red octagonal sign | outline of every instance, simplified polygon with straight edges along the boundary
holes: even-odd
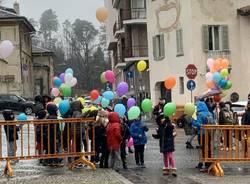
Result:
[[[193,64],[189,64],[186,68],[186,76],[190,79],[195,79],[197,75],[197,69],[195,65]]]

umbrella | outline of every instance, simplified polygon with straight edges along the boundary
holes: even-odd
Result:
[[[211,89],[213,90],[209,90],[205,92],[197,98],[201,99],[208,98],[208,97],[215,96],[221,94],[221,91],[216,89]]]

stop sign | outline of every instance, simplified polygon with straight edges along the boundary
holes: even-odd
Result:
[[[186,76],[190,79],[195,79],[197,75],[197,69],[195,65],[193,64],[189,64],[186,68]]]

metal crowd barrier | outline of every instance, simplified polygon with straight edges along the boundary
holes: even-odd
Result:
[[[207,163],[211,163],[207,173],[219,176],[224,176],[224,172],[220,164],[222,162],[250,162],[250,126],[232,125],[205,125],[200,129],[204,136],[201,136],[201,141],[202,149],[200,155],[201,161]]]
[[[21,160],[41,159],[64,158],[75,158],[75,160],[67,166],[71,171],[79,164],[83,164],[88,166],[95,170],[96,168],[94,164],[89,161],[86,157],[95,155],[95,119],[78,118],[80,119],[71,119],[49,120],[14,121],[0,121],[0,161],[6,161],[6,165],[4,171],[4,175],[8,175],[12,177],[14,173],[11,164],[12,161]],[[13,133],[14,141],[12,141],[12,145],[14,142],[14,153],[10,154],[7,154],[11,152],[9,145],[9,141],[7,140],[12,132]],[[38,139],[39,139],[41,152],[39,153],[36,148]],[[19,138],[17,141],[16,139],[17,134]]]

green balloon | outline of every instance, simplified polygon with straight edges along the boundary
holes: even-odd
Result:
[[[105,108],[109,106],[110,102],[110,100],[103,98],[102,97],[101,104],[103,108]]]
[[[141,104],[141,106],[142,110],[146,113],[153,111],[152,110],[153,103],[152,102],[150,99],[144,99]]]
[[[228,90],[229,89],[232,87],[232,82],[231,81],[227,81],[227,84],[225,88],[226,89]]]
[[[62,84],[59,90],[60,90],[60,91],[64,97],[70,97],[72,93],[72,91],[71,87],[65,84]]]
[[[221,77],[223,78],[227,76],[228,76],[229,72],[228,73],[228,69],[222,69],[220,73]]]
[[[133,120],[137,119],[140,115],[140,108],[138,106],[134,106],[130,108],[128,112],[128,118],[130,121]]]
[[[176,111],[176,104],[171,102],[172,103],[167,103],[164,107],[164,115],[168,117],[172,116],[172,114],[173,116]]]
[[[194,115],[195,109],[195,105],[192,103],[186,103],[184,107],[184,113],[191,117],[192,117],[193,113]]]

